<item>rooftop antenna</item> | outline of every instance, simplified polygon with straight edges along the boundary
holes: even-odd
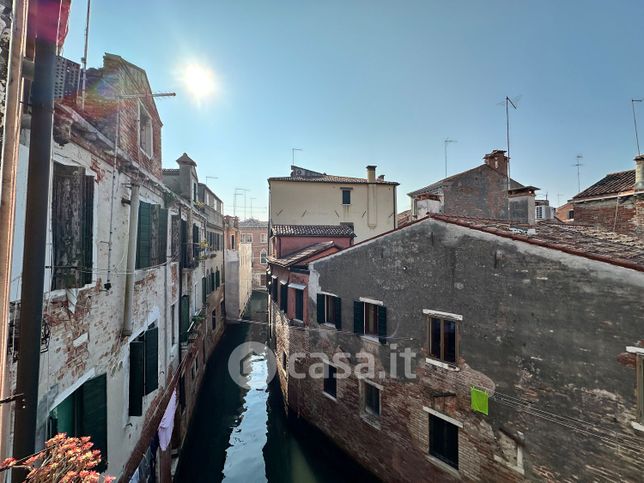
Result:
[[[206,183],[207,185],[208,179],[219,179],[218,177],[212,176],[207,176],[205,177]]]
[[[292,154],[292,165],[295,165],[295,152],[298,151],[303,151],[303,149],[299,148],[291,148]]]
[[[254,200],[258,199],[255,197],[251,197],[250,200],[250,218],[253,219],[253,200]]]
[[[507,189],[508,211],[508,215],[510,227],[512,223],[510,201],[510,197],[509,193],[511,186],[510,179],[511,181],[510,172],[511,161],[510,148],[510,122],[509,109],[510,105],[514,110],[517,110],[517,106],[522,96],[518,95],[511,99],[510,97],[506,95],[505,99],[496,105],[505,104],[506,128],[506,145],[507,167]]]
[[[583,164],[581,161],[583,159],[583,155],[579,153],[576,157],[576,163],[571,166],[573,166],[577,168],[578,188],[577,194],[581,192],[580,185],[580,169]]]
[[[236,215],[237,203],[237,197],[240,196],[245,196],[244,190],[245,191],[249,191],[239,187],[235,189],[233,197],[233,216],[238,216]]]
[[[82,76],[81,99],[81,110],[84,110],[85,106],[86,83],[87,77],[86,73],[87,71],[88,44],[90,18],[91,0],[87,0],[86,24],[85,28],[84,39],[84,52],[83,56],[81,60],[82,64]]]
[[[447,154],[448,144],[455,143],[459,142],[457,140],[449,139],[449,137],[444,140],[444,151],[445,171],[445,177],[447,177],[448,171],[448,159]]]
[[[557,198],[557,207],[561,206],[560,201],[562,194],[558,193],[556,194]]]
[[[637,150],[638,156],[641,154],[638,133],[637,121],[635,109],[635,104],[636,102],[640,103],[644,101],[643,99],[631,99],[633,118],[635,135]]]

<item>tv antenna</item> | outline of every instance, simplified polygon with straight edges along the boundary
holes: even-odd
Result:
[[[292,154],[292,165],[295,165],[295,152],[298,151],[303,151],[303,149],[301,148],[291,148]]]
[[[510,179],[511,181],[510,172],[511,159],[510,150],[510,110],[509,112],[510,105],[515,111],[522,96],[520,95],[511,98],[506,95],[505,99],[496,105],[505,105],[506,127],[506,145],[507,167],[507,189],[508,211],[508,218],[511,226],[512,221],[511,217],[510,196],[509,194],[511,186]]]
[[[631,99],[633,118],[634,127],[636,143],[638,156],[641,154],[638,133],[637,121],[635,108],[635,104],[636,102],[640,103],[644,101],[644,99]]]
[[[578,189],[577,193],[581,193],[580,184],[580,169],[583,164],[582,162],[583,156],[582,154],[578,154],[576,157],[576,163],[571,166],[573,166],[577,168]]]
[[[447,152],[448,148],[448,144],[455,143],[459,141],[447,138],[444,141],[444,151],[445,171],[445,177],[447,177],[448,171]]]

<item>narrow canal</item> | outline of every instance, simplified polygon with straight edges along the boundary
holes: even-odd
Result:
[[[224,336],[209,362],[191,425],[183,447],[175,479],[178,482],[202,482],[253,483],[257,482],[286,483],[367,482],[376,480],[339,449],[317,429],[303,422],[287,418],[277,382],[267,384],[268,365],[265,355],[255,355],[250,358],[245,377],[248,389],[241,388],[230,376],[228,370],[228,357],[235,348],[246,341],[265,342],[267,337],[266,293],[254,292],[249,305],[250,311],[244,316],[256,322],[229,325]]]

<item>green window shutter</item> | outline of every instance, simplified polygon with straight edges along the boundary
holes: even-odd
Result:
[[[217,288],[220,286],[221,280],[219,269],[217,269],[215,273],[215,287]]]
[[[107,398],[106,375],[104,374],[86,382],[82,387],[82,399],[80,429],[80,434],[77,436],[90,436],[91,440],[94,444],[94,449],[100,450],[101,454],[101,462],[96,471],[104,471],[107,466]]]
[[[129,416],[142,416],[142,400],[144,393],[144,341],[136,341],[130,342],[130,369],[129,392]]]
[[[325,295],[319,294],[317,296],[317,320],[318,324],[322,324],[322,323],[326,322],[325,313]]]
[[[162,264],[167,262],[167,252],[168,230],[168,209],[161,208],[159,212],[159,218],[158,241],[158,263]]]
[[[385,306],[378,306],[378,330],[379,340],[381,344],[385,344],[387,341],[387,310]]]
[[[190,306],[189,295],[182,295],[180,305],[180,342],[187,342],[188,334],[188,330],[190,323],[190,313],[189,315]]]
[[[137,247],[136,268],[145,268],[150,266],[150,252],[151,230],[151,205],[144,202],[140,202],[139,209],[138,229],[137,238]]]
[[[148,329],[144,334],[145,356],[145,375],[144,384],[145,394],[149,394],[158,388],[158,328]]]
[[[339,297],[335,297],[337,298],[334,298],[335,310],[335,315],[336,319],[335,321],[335,325],[338,330],[341,330],[342,326],[341,305],[341,300]]]
[[[206,277],[202,277],[202,305],[206,305],[207,296]]]
[[[216,290],[218,287],[218,273],[217,271],[217,276],[213,271],[210,276],[211,278],[211,285],[213,288],[213,290]]]
[[[93,221],[94,199],[94,178],[91,176],[84,176],[84,184],[83,217],[82,223],[83,237],[82,247],[83,251],[83,257],[82,272],[79,274],[83,285],[92,282],[93,252]]]
[[[354,301],[354,333],[359,334],[364,334],[364,302]]]

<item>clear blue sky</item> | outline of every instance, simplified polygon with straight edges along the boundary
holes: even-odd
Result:
[[[583,153],[582,189],[607,173],[634,168],[635,143],[630,99],[644,97],[644,43],[641,38],[644,4],[641,0],[545,0],[535,1],[497,0],[272,0],[152,1],[92,0],[89,66],[100,66],[104,51],[118,54],[146,70],[154,91],[177,90],[177,97],[157,101],[163,122],[163,166],[174,167],[174,160],[185,151],[197,161],[199,177],[219,176],[208,183],[226,203],[226,212],[231,214],[234,188],[249,188],[248,198],[254,197],[254,216],[266,218],[267,177],[288,175],[292,146],[305,149],[296,155],[298,165],[339,175],[364,176],[366,164],[373,164],[390,179],[399,181],[399,211],[409,207],[406,193],[444,177],[443,141],[447,136],[459,141],[449,147],[449,174],[477,166],[486,152],[506,146],[504,108],[496,104],[506,96],[522,95],[518,111],[511,113],[512,176],[520,182],[540,187],[556,205],[558,192],[562,202],[577,192],[575,156]],[[200,108],[193,103],[178,78],[178,72],[189,58],[212,67],[220,83],[219,93]],[[71,24],[63,55],[78,61],[82,54],[85,0],[72,0]],[[644,140],[644,103],[639,106],[641,134]]]

